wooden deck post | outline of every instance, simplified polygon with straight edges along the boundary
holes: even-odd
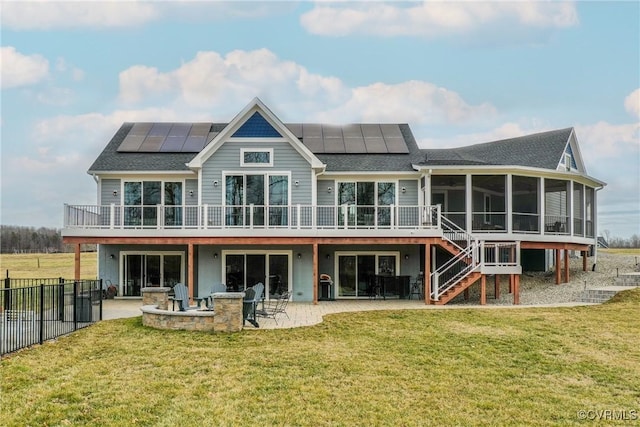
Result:
[[[569,250],[565,249],[564,252],[564,283],[568,283],[569,281]]]
[[[423,292],[425,304],[432,304],[431,295],[431,243],[426,243],[424,252],[425,256],[424,265],[425,263],[423,284],[424,288]]]
[[[512,276],[514,276],[514,284],[513,303],[514,305],[518,305],[520,304],[519,295],[519,283],[520,275],[517,274]]]
[[[480,300],[480,304],[482,305],[486,305],[486,275],[482,273],[481,278],[481,285]]]
[[[74,267],[74,279],[75,281],[79,281],[81,276],[81,244],[77,243],[75,246]]]
[[[583,265],[583,271],[587,271],[587,256],[588,252],[586,251],[582,251]]]
[[[194,247],[193,243],[188,243],[188,281],[189,297],[192,302],[194,298],[195,277],[194,258]]]
[[[468,286],[465,290],[464,288],[463,294],[464,300],[469,300],[469,289]]]
[[[556,249],[555,252],[555,280],[557,286],[561,283],[561,266],[560,253],[560,249]]]
[[[318,244],[314,242],[313,247],[312,261],[313,263],[312,269],[313,291],[313,304],[316,305],[318,304],[318,288],[319,284],[318,269]]]
[[[494,279],[494,293],[495,299],[499,299],[500,297],[500,276],[499,274],[495,274]]]

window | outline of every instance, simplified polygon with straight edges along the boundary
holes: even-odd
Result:
[[[128,226],[143,226],[156,227],[158,225],[158,205],[165,205],[163,214],[165,226],[180,226],[182,223],[182,182],[141,181],[131,181],[129,182],[124,182],[124,224]]]
[[[234,174],[225,176],[225,208],[226,226],[242,226],[246,225],[261,226],[267,225],[272,226],[288,226],[289,180],[289,176],[276,174]]]
[[[241,166],[249,167],[266,166],[273,166],[273,149],[246,149],[242,148],[241,151]]]
[[[367,226],[375,226],[376,220],[378,225],[387,226],[391,224],[391,211],[390,206],[395,203],[396,184],[392,182],[341,182],[337,184],[338,192],[338,205],[342,207],[340,213],[339,224],[344,226],[345,214],[348,225]]]
[[[565,170],[567,171],[571,171],[572,158],[570,154],[565,153],[564,160],[565,166]]]

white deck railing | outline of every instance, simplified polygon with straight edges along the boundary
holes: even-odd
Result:
[[[330,206],[297,205],[277,206],[247,205],[230,206],[212,205],[193,205],[173,206],[163,205],[141,206],[112,205],[64,205],[64,228],[75,229],[262,229],[440,229],[440,212],[438,206],[364,206],[352,205]]]

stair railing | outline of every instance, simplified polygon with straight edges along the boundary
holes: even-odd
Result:
[[[443,239],[458,249],[458,254],[431,273],[430,280],[431,287],[430,292],[431,300],[438,301],[441,296],[465,278],[475,271],[481,268],[480,248],[481,244],[475,237],[444,216],[439,213],[440,217],[439,219],[443,232]]]

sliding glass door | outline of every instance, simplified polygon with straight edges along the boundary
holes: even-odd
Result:
[[[356,253],[339,253],[338,251],[336,260],[337,276],[337,297],[350,298],[367,297],[371,295],[378,276],[395,276],[399,268],[398,263],[399,257],[399,253],[372,253],[368,252]]]
[[[265,285],[265,296],[275,296],[283,293],[289,290],[290,276],[290,253],[241,253],[227,252],[224,256],[225,283],[228,290],[235,291],[242,291],[260,282]]]
[[[183,262],[184,258],[182,253],[163,253],[157,252],[135,253],[123,253],[121,258],[122,262],[121,273],[121,288],[118,295],[137,297],[141,296],[141,289],[145,287],[156,287],[163,286],[172,288],[176,284],[180,282],[184,283],[184,269]]]

